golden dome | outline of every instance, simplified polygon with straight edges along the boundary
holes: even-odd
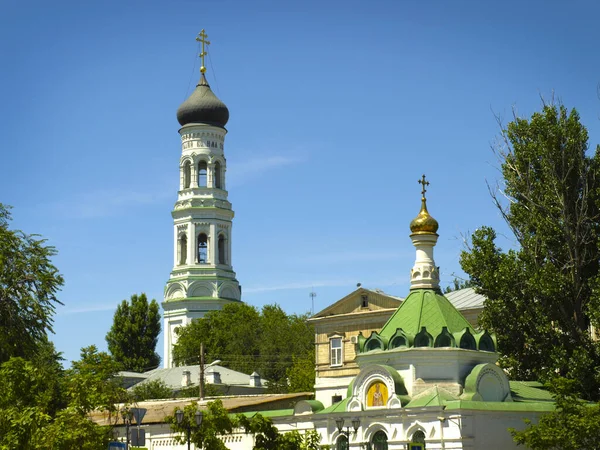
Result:
[[[429,214],[427,209],[425,197],[422,197],[422,204],[421,209],[419,213],[416,218],[411,221],[410,225],[410,229],[413,234],[436,234],[439,227],[438,222]]]

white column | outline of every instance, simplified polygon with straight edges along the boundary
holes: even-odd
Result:
[[[194,260],[193,257],[193,249],[195,240],[192,234],[193,228],[193,224],[189,223],[187,227],[187,253],[186,264],[188,265],[192,265]]]
[[[173,263],[174,261],[174,267],[178,266],[179,261],[178,260],[178,248],[179,250],[178,234],[177,225],[174,225],[174,258]]]
[[[210,246],[209,262],[215,265],[218,264],[218,260],[217,249],[218,242],[217,229],[216,224],[212,223],[210,225],[210,231],[209,248]]]
[[[214,175],[213,177],[214,171],[214,162],[211,161],[210,163],[207,163],[207,187],[210,188],[214,188]]]
[[[195,223],[191,223],[190,226],[192,230],[192,236],[193,246],[192,250],[193,258],[192,260],[194,264],[198,264],[199,263],[198,258],[198,229]]]
[[[193,161],[192,164],[191,168],[190,187],[194,188],[199,186],[198,185],[198,161]]]

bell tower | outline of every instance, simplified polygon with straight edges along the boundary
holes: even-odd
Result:
[[[179,133],[181,137],[182,151],[179,167],[180,178],[178,196],[172,214],[174,221],[173,243],[174,247],[174,266],[165,288],[163,307],[164,313],[164,367],[173,367],[172,349],[177,339],[177,329],[190,323],[192,319],[203,317],[208,311],[221,309],[224,304],[241,300],[241,289],[232,266],[232,221],[234,214],[226,189],[225,126],[229,118],[229,112],[225,104],[214,95],[206,79],[204,60],[209,42],[203,29],[197,38],[202,45],[200,79],[195,89],[190,96],[177,110],[177,118],[181,126]]]

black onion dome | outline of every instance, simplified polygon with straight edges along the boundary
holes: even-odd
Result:
[[[188,99],[180,105],[177,111],[177,119],[182,126],[192,123],[200,123],[223,127],[225,126],[229,118],[229,112],[225,104],[214,95],[203,73],[200,80],[195,89]]]

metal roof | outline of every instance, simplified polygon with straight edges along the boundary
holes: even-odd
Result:
[[[182,366],[170,368],[159,368],[145,373],[147,376],[145,380],[140,382],[139,384],[147,383],[151,381],[160,380],[164,382],[168,387],[175,390],[179,390],[187,386],[182,386],[183,372],[189,370],[191,383],[197,385],[199,378],[199,365],[192,365],[188,366]],[[220,374],[221,384],[227,385],[250,386],[250,375],[235,371],[219,365],[215,365],[206,369],[205,374],[207,376],[212,372],[217,372]],[[262,384],[266,380],[261,380]]]
[[[473,288],[466,288],[450,292],[443,295],[459,310],[474,309],[482,309],[484,306],[484,302],[485,298],[482,294],[477,294]]]

